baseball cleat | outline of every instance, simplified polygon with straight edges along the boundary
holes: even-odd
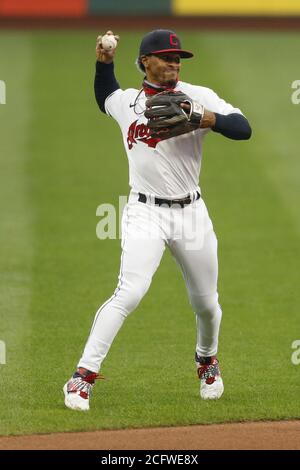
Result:
[[[100,375],[82,368],[81,368],[76,372],[75,372],[69,381],[64,385],[63,390],[65,397],[65,406],[69,408],[74,410],[87,411],[89,410],[89,400],[91,393],[93,387],[96,379],[103,379],[103,376]]]
[[[214,400],[219,399],[222,395],[224,391],[224,387],[223,382],[220,371],[219,363],[218,359],[214,356],[210,357],[201,357],[196,354],[197,373],[200,380],[200,395],[202,399],[207,400]]]

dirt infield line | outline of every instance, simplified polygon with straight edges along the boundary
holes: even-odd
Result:
[[[253,422],[213,425],[198,425],[179,427],[167,427],[140,429],[114,430],[105,431],[64,433],[37,435],[0,437],[0,449],[5,450],[109,450],[202,450],[216,449],[221,450],[265,450],[270,449],[285,450],[300,450],[300,421],[274,421],[272,422]]]

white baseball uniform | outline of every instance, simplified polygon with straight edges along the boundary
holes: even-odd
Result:
[[[128,202],[124,209],[122,221],[122,252],[118,286],[113,295],[97,311],[91,332],[78,366],[97,372],[125,318],[135,309],[149,288],[153,275],[158,267],[167,244],[182,271],[191,304],[196,316],[196,326],[197,332],[196,351],[199,356],[214,356],[217,352],[219,330],[222,312],[218,302],[217,281],[218,274],[217,241],[209,215],[202,197],[197,200],[197,193],[202,194],[198,185],[202,156],[202,146],[203,138],[211,129],[198,129],[193,132],[162,141],[151,137],[144,114],[146,97],[144,91],[140,93],[135,89],[122,90],[118,89],[105,100],[106,112],[116,120],[120,127],[129,163],[130,183],[131,190]],[[211,89],[182,82],[178,82],[175,90],[180,90],[210,111],[225,115],[232,113],[242,114],[240,110],[222,100]],[[183,206],[159,206],[154,203],[154,198],[173,199],[180,199],[191,196],[193,203]],[[145,203],[139,201],[139,192],[147,196]]]

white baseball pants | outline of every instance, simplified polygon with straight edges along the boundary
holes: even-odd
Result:
[[[122,252],[118,286],[113,295],[97,311],[88,340],[78,366],[98,373],[102,362],[106,356],[115,337],[127,316],[136,308],[150,286],[152,277],[159,265],[166,245],[168,246],[182,271],[191,304],[196,317],[196,330],[197,334],[196,349],[197,354],[201,356],[212,356],[217,354],[219,330],[222,313],[218,300],[217,285],[218,270],[217,247],[217,240],[204,202],[202,198],[184,207],[163,207],[155,205],[150,201],[146,203],[138,202],[138,193],[131,191],[128,204],[124,208],[122,220]]]

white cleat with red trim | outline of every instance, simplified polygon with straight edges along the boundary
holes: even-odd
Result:
[[[79,369],[80,372],[76,371],[69,381],[64,385],[63,390],[65,397],[65,406],[69,408],[74,410],[87,411],[89,410],[89,401],[91,394],[92,389],[95,383],[95,380],[103,377],[96,373],[91,372],[84,369]]]
[[[218,359],[214,356],[210,357],[200,357],[196,355],[196,360],[197,370],[198,376],[200,380],[200,395],[202,399],[207,400],[215,400],[219,399],[222,395],[224,391],[224,387],[223,382],[220,371],[219,363]]]

